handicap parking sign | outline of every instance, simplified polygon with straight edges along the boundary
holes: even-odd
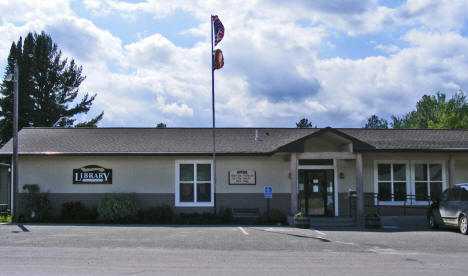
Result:
[[[272,198],[272,187],[270,186],[265,186],[264,193],[264,198]]]

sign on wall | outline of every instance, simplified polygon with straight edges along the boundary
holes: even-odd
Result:
[[[229,185],[255,185],[256,183],[256,172],[253,170],[231,170],[233,171],[229,171]]]
[[[97,165],[89,165],[78,169],[73,169],[73,184],[112,184],[112,169],[107,169]]]

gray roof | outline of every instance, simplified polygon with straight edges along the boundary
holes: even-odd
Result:
[[[100,154],[183,155],[211,154],[212,150],[212,128],[23,128],[19,134],[19,154]],[[314,128],[308,129],[286,128],[216,128],[216,150],[218,154],[272,154],[279,151],[287,151],[289,145],[303,141],[309,137],[327,132],[332,132],[353,142],[355,151],[365,151],[374,150],[381,151],[394,150],[401,151],[405,150],[450,151],[468,151],[468,130],[399,130],[391,129],[387,130]],[[12,150],[12,140],[0,149],[0,155],[10,155]],[[260,140],[255,141],[255,133],[257,129]]]
[[[452,150],[468,150],[468,130],[449,130],[427,129],[341,129],[341,131],[357,139],[372,145],[378,150]]]

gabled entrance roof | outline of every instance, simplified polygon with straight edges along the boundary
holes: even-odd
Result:
[[[337,138],[334,139],[336,142],[341,143],[352,143],[354,151],[371,150],[375,149],[375,147],[367,143],[345,133],[337,129],[334,129],[330,127],[322,128],[317,131],[303,137],[292,142],[277,149],[277,152],[304,152],[304,143],[308,140],[315,137],[319,137],[323,136],[327,134],[331,134]],[[342,140],[340,141],[336,141],[337,140]]]

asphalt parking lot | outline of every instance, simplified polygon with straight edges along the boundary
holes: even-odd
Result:
[[[299,229],[287,227],[253,226],[160,226],[74,225],[9,224],[0,226],[0,245],[1,275],[172,275],[231,275],[235,274],[260,275],[283,275],[288,272],[297,275],[323,274],[328,275],[413,275],[421,273],[428,275],[438,275],[448,273],[452,275],[466,275],[468,271],[466,263],[468,256],[468,237],[451,230],[431,231],[427,229],[410,229],[392,228],[373,230],[354,228],[316,229]]]

